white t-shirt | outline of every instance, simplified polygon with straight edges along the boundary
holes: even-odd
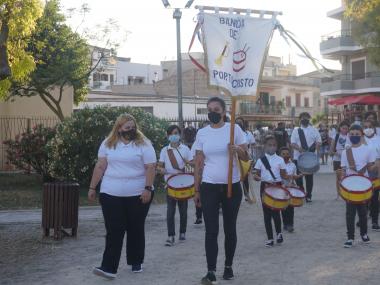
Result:
[[[244,132],[246,136],[246,142],[248,146],[256,143],[256,141],[252,133],[253,132],[247,131],[245,132]]]
[[[376,135],[380,137],[380,127],[376,127]]]
[[[295,175],[297,174],[297,170],[296,166],[293,162],[289,161],[288,163],[285,163],[285,168],[287,175]],[[284,185],[287,186],[291,185],[292,181],[292,179],[284,179],[282,180]]]
[[[331,139],[335,139],[335,137],[337,133],[336,129],[334,128],[333,128],[329,130],[329,136]]]
[[[181,143],[177,149],[176,149],[170,146],[171,145],[166,146],[161,150],[160,155],[159,162],[163,162],[165,166],[165,169],[167,174],[165,174],[165,180],[167,180],[170,176],[174,174],[181,173],[181,171],[173,168],[173,167],[169,158],[168,151],[168,150],[172,149],[177,162],[179,168],[181,169],[185,168],[185,164],[184,160],[188,161],[192,160],[190,150],[186,145],[182,144]]]
[[[204,167],[202,178],[202,182],[217,184],[228,184],[228,170],[229,158],[228,145],[230,141],[230,123],[225,123],[223,127],[219,128],[213,128],[210,126],[200,129],[197,134],[195,144],[195,149],[203,152],[205,156]],[[246,143],[246,138],[244,133],[236,123],[235,130],[234,145],[241,145]],[[233,183],[240,182],[240,172],[235,158],[233,164]]]
[[[371,138],[367,138],[369,137],[364,136],[366,144],[372,148],[376,153],[376,159],[380,159],[380,137],[375,135]]]
[[[310,125],[306,128],[302,126],[300,127],[304,132],[305,136],[308,147],[312,146],[313,143],[321,143],[321,137],[319,131],[315,128]],[[298,130],[300,128],[295,128],[291,136],[291,144],[297,144],[300,148],[301,146],[301,142],[299,137]],[[300,153],[299,151],[294,149],[293,156],[294,160],[298,160]]]
[[[355,162],[355,166],[358,171],[368,164],[368,163],[372,163],[375,162],[376,158],[376,153],[369,146],[362,144],[361,146],[357,147],[352,147],[353,157]],[[341,162],[341,166],[342,168],[346,168],[346,175],[356,174],[358,172],[354,172],[356,171],[350,169],[349,164],[347,157],[347,150],[342,151]],[[368,177],[368,171],[366,170],[367,171],[363,174]]]
[[[265,156],[266,156],[271,167],[272,172],[275,177],[275,181],[269,171],[266,168],[261,159],[258,159],[256,163],[254,168],[261,171],[261,181],[264,182],[281,182],[282,180],[280,172],[281,169],[286,169],[286,165],[285,164],[284,159],[276,154],[270,155],[266,153],[265,152]]]
[[[333,157],[333,161],[341,161],[341,159],[342,151],[348,147],[346,146],[350,146],[349,137],[346,135],[340,134],[336,143],[336,152]],[[333,143],[332,147],[334,147],[335,141],[331,142]],[[335,140],[335,136],[331,139]]]
[[[122,142],[118,142],[115,148],[109,148],[105,145],[106,140],[104,140],[101,145],[98,152],[98,158],[107,158],[107,167],[102,180],[100,192],[115,196],[121,197],[140,196],[144,190],[146,178],[145,173],[145,164],[156,163],[156,155],[153,146],[149,140],[145,140],[145,144],[137,145],[134,143],[130,143],[126,144]]]

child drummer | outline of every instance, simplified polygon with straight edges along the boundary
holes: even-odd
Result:
[[[360,173],[368,178],[368,171],[374,170],[375,168],[376,153],[368,146],[363,143],[363,129],[358,125],[351,125],[349,132],[349,139],[351,144],[351,148],[343,150],[341,158],[341,165],[343,173],[343,176]],[[358,212],[361,238],[364,243],[369,243],[370,240],[367,234],[367,204],[355,204],[348,201],[346,203],[346,212],[347,240],[344,244],[344,248],[349,248],[353,245],[355,230],[355,220],[356,212]],[[349,154],[352,150],[352,156]]]
[[[274,136],[267,136],[264,140],[264,149],[265,153],[264,156],[257,160],[256,164],[254,168],[256,172],[254,177],[256,181],[261,181],[260,190],[261,197],[263,193],[266,186],[273,184],[282,186],[282,178],[287,178],[285,168],[286,168],[285,164],[284,159],[276,154],[277,146],[276,140]],[[273,219],[276,232],[277,236],[277,243],[279,244],[283,243],[283,239],[281,223],[280,211],[276,211],[266,207],[263,203],[262,208],[263,206],[264,219],[265,227],[268,239],[265,244],[266,247],[273,247],[274,245],[272,224],[271,220]]]
[[[286,187],[290,186],[294,184],[295,186],[295,180],[301,178],[302,174],[297,175],[297,169],[296,165],[292,162],[290,158],[291,154],[290,153],[290,149],[287,147],[282,147],[279,152],[280,156],[284,159],[285,163],[285,167],[287,178],[288,179],[283,179],[283,185]],[[290,205],[285,209],[285,210],[281,211],[283,223],[284,224],[283,228],[290,233],[294,231],[294,207]]]
[[[176,125],[170,125],[167,130],[167,137],[170,143],[161,150],[157,171],[161,174],[165,174],[165,181],[167,181],[170,176],[174,174],[183,173],[187,164],[192,160],[190,150],[188,147],[180,142],[181,134],[180,128]],[[179,241],[185,241],[186,239],[185,235],[187,226],[187,217],[188,201],[178,201],[168,195],[167,198],[167,218],[168,238],[165,245],[168,246],[173,246],[175,243],[175,219],[176,205],[178,204],[180,219],[180,230]]]

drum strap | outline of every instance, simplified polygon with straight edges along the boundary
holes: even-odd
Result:
[[[173,149],[167,149],[168,156],[173,168],[177,170],[184,171],[184,169],[180,169],[177,161],[174,154]],[[178,149],[177,151],[179,152]]]
[[[334,147],[333,151],[336,152],[337,150],[336,149],[340,134],[339,132],[338,132],[335,137],[334,143]]]
[[[367,168],[367,166],[364,166],[362,169],[358,170],[356,168],[355,160],[354,160],[352,148],[350,148],[346,150],[347,158],[349,165],[350,169],[354,170],[355,171],[360,174],[364,174]]]
[[[269,162],[266,156],[264,154],[264,156],[260,158],[265,167],[270,173],[273,179],[276,180],[276,178],[271,169],[270,163]]]
[[[304,149],[306,151],[314,152],[315,150],[316,145],[314,142],[309,148],[308,146],[305,135],[304,131],[303,131],[300,126],[298,129],[298,133],[300,140],[302,149]]]

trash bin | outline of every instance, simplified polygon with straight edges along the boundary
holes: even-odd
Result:
[[[46,237],[50,236],[50,230],[54,229],[54,239],[62,239],[63,235],[70,236],[64,229],[71,229],[71,236],[76,237],[78,225],[78,214],[79,192],[79,184],[70,182],[58,182],[56,183],[44,183],[43,188],[42,220],[42,226],[45,238]]]

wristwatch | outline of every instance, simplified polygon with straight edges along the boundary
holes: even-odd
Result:
[[[148,191],[153,192],[153,187],[151,186],[145,186],[145,188],[144,189]]]

